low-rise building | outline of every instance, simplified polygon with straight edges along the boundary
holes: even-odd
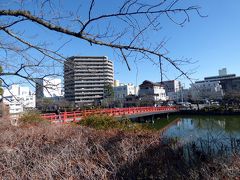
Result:
[[[29,87],[23,87],[19,85],[15,84],[8,89],[4,89],[3,98],[3,103],[9,106],[9,113],[11,114],[20,113],[27,109],[30,109],[35,108],[36,101],[35,94],[31,91]]]
[[[163,81],[162,84],[163,84],[166,91],[166,93],[171,92],[179,92],[181,89],[181,82],[177,80],[170,80],[168,81]]]
[[[156,102],[159,101],[166,101],[167,99],[166,92],[164,86],[159,83],[154,83],[150,81],[146,80],[139,86],[139,97],[143,100],[147,100]]]
[[[222,87],[220,83],[220,81],[198,81],[193,84],[191,84],[190,93],[191,91],[191,99],[195,101],[196,100],[212,99],[213,100],[220,100],[222,99],[224,94],[223,91]]]
[[[218,100],[222,99],[224,95],[229,95],[240,94],[240,77],[238,77],[234,74],[227,74],[227,70],[228,69],[224,68],[219,70],[219,74],[220,75],[216,76],[205,77],[203,81],[198,81],[191,85],[190,92],[191,92],[191,96],[193,100],[198,100],[209,99]]]
[[[227,74],[227,69],[225,68],[219,70],[219,74],[218,76],[214,76],[206,77],[205,76],[204,81],[219,81],[222,87],[224,94],[227,94],[236,93],[240,92],[240,77],[235,74]]]
[[[138,87],[137,87],[130,83],[126,84],[121,84],[123,83],[119,84],[119,86],[117,86],[113,87],[114,93],[114,99],[117,100],[124,100],[126,96],[131,95],[138,95]]]
[[[183,90],[181,86],[181,82],[177,80],[171,80],[167,81],[163,81],[162,83],[166,91],[166,95],[167,95],[169,100],[176,101],[177,101],[177,102],[182,100],[183,98],[183,93],[182,89]]]
[[[124,103],[124,105],[122,106],[127,107],[136,107],[140,105],[139,98],[137,95],[130,95],[126,96]]]

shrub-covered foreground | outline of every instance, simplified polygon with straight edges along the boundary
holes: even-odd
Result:
[[[141,123],[135,123],[131,122],[128,118],[117,119],[114,117],[106,115],[93,115],[85,118],[81,121],[76,124],[78,124],[93,128],[98,129],[106,130],[111,129],[115,129],[127,131],[141,131],[150,130],[147,125],[145,125]]]
[[[21,116],[19,119],[19,125],[23,126],[30,125],[48,124],[50,123],[42,118],[40,113],[36,111],[28,111],[26,112],[22,115]]]
[[[240,167],[240,158],[237,156],[229,160],[223,159],[203,159],[199,163],[189,164],[183,156],[183,151],[175,141],[167,140],[162,140],[159,132],[128,132],[114,129],[110,130],[97,130],[83,126],[77,125],[72,125],[40,124],[36,126],[24,126],[16,127],[12,126],[6,121],[0,121],[0,175],[1,179],[150,179],[211,179],[217,178],[222,179],[236,178],[239,177]]]

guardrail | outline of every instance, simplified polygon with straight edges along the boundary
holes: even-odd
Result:
[[[47,120],[51,122],[59,122],[63,123],[74,122],[80,121],[81,119],[90,115],[101,114],[106,114],[108,115],[117,117],[126,115],[140,114],[150,112],[172,111],[178,111],[178,107],[172,106],[171,107],[167,106],[163,106],[159,107],[140,107],[120,108],[113,108],[103,109],[85,110],[69,112],[63,112],[58,115],[54,113],[52,113],[42,114],[42,117]]]

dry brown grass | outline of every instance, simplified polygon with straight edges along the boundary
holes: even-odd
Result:
[[[118,131],[98,131],[84,127],[73,125],[47,125],[41,124],[38,126],[16,127],[10,125],[6,123],[2,123],[0,127],[0,175],[2,178],[13,179],[34,179],[67,178],[102,179],[114,177],[119,167],[120,166],[129,161],[133,161],[135,156],[146,149],[157,137],[157,136],[146,134],[128,134]],[[141,143],[146,141],[149,143]]]
[[[156,178],[160,179],[183,178],[193,179],[201,177],[205,179],[214,177],[218,178],[227,177],[236,177],[239,170],[239,161],[235,161],[231,163],[226,163],[223,165],[217,161],[215,163],[215,173],[213,176],[211,166],[214,163],[206,162],[202,163],[199,167],[189,167],[181,155],[181,151],[175,146],[164,143],[162,145],[159,133],[155,132],[127,132],[116,130],[97,130],[77,125],[54,125],[40,124],[37,126],[30,126],[16,127],[12,126],[6,121],[0,121],[0,175],[1,179],[133,179]]]

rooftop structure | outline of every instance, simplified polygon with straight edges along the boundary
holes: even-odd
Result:
[[[225,68],[223,68],[219,70],[219,76],[222,76],[227,75],[227,69]]]

